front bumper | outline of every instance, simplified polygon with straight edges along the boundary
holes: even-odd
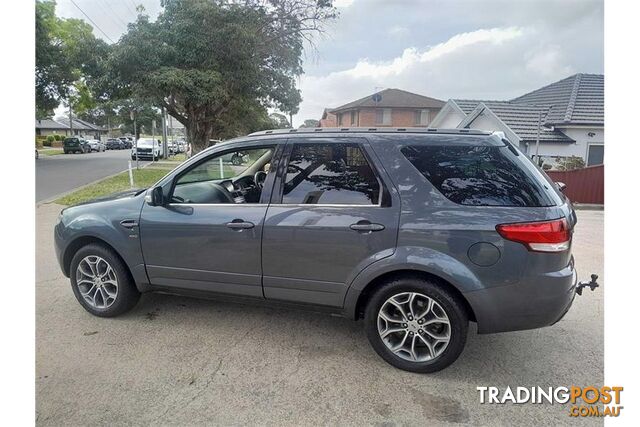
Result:
[[[569,310],[576,295],[577,274],[573,260],[564,269],[533,277],[525,278],[516,284],[490,288],[469,292],[464,294],[473,309],[478,325],[478,333],[492,333],[531,329],[549,326],[561,320]]]

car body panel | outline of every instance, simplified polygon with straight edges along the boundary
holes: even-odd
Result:
[[[176,176],[211,155],[273,144],[290,144],[301,139],[320,141],[324,138],[358,140],[388,193],[388,204],[377,206],[283,205],[278,198],[279,179],[273,176],[284,174],[284,164],[276,158],[260,204],[229,204],[209,205],[171,204],[155,207],[142,202],[143,194],[66,209],[56,230],[56,245],[62,261],[65,250],[74,239],[86,234],[102,238],[121,254],[134,274],[140,289],[204,292],[310,304],[337,309],[349,318],[357,318],[360,299],[382,275],[402,271],[430,275],[448,283],[470,305],[480,333],[498,332],[550,325],[555,322],[568,310],[575,294],[576,273],[570,249],[560,253],[530,252],[524,245],[503,239],[495,230],[498,224],[567,218],[571,229],[576,224],[576,215],[571,205],[544,173],[538,171],[524,155],[518,159],[544,182],[554,206],[534,207],[466,206],[450,201],[419,173],[399,150],[418,137],[423,143],[504,146],[504,140],[494,134],[471,131],[430,132],[426,130],[406,132],[348,130],[330,130],[325,132],[307,132],[302,136],[284,131],[248,136],[219,144],[195,155],[157,183],[167,195]],[[384,230],[360,235],[348,227],[361,220],[384,224]],[[132,216],[140,220],[140,233],[134,238],[118,222]],[[230,229],[225,225],[235,219],[253,222],[255,228],[239,231]]]

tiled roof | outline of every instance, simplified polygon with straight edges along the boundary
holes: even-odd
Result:
[[[37,129],[50,130],[48,129],[61,130],[65,130],[70,128],[68,126],[52,119],[35,119],[35,128]]]
[[[517,104],[506,102],[487,101],[483,103],[503,122],[524,141],[529,142],[535,142],[537,137],[539,115],[541,115],[543,125],[549,108],[540,106],[523,104]],[[541,125],[540,132],[540,142],[549,142],[572,143],[574,141],[563,133],[557,130],[550,130]]]
[[[74,118],[73,121],[73,128],[76,130],[89,130],[93,131],[97,130],[99,131],[104,129],[97,125],[95,125],[80,119]],[[57,121],[67,126],[67,130],[69,127],[69,118],[62,118]]]
[[[511,101],[518,104],[525,103],[551,107],[545,123],[554,125],[569,124],[589,124],[604,125],[604,76],[599,74],[585,74],[579,73],[531,92],[514,99]]]
[[[508,101],[479,100],[457,99],[452,99],[455,103],[465,114],[469,114],[471,112],[481,103],[487,104],[488,103],[508,103]]]
[[[398,89],[386,89],[376,93],[338,107],[331,110],[333,112],[361,107],[408,108],[442,108],[446,102],[436,99]],[[380,95],[380,99],[377,103],[373,98],[374,95]]]

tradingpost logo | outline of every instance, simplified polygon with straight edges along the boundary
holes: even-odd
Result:
[[[509,385],[504,389],[492,386],[480,386],[475,388],[479,391],[479,399],[481,404],[565,404],[569,406],[568,415],[572,417],[618,417],[624,407],[621,404],[621,394],[624,388],[619,386],[611,387],[607,386],[599,387],[590,386],[584,387],[575,386],[563,387],[516,387],[512,389]]]

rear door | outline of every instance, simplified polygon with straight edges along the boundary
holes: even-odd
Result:
[[[297,138],[289,141],[264,223],[262,251],[263,279],[264,294],[267,299],[284,300],[338,307],[342,306],[348,285],[358,272],[374,261],[392,254],[395,249],[399,216],[399,197],[365,139],[359,138]]]

